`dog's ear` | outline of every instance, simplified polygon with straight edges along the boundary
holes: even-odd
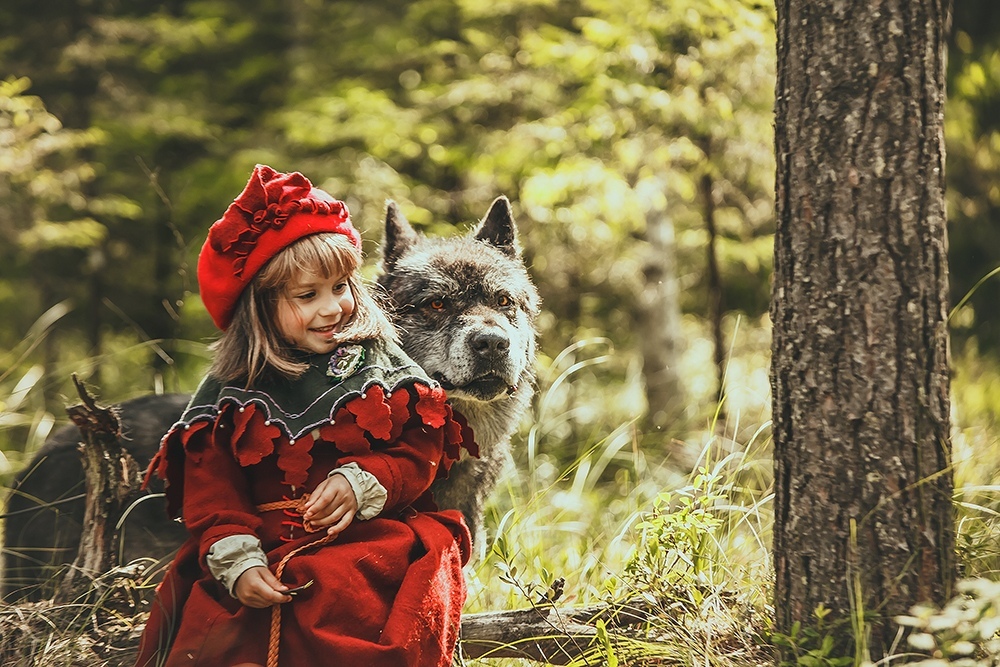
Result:
[[[488,212],[475,231],[475,239],[489,243],[511,257],[517,257],[520,253],[520,248],[517,237],[517,232],[509,200],[504,196],[499,196],[492,204]]]
[[[412,227],[397,205],[393,200],[387,200],[386,208],[385,231],[383,245],[382,265],[385,270],[391,269],[406,250],[417,241],[417,233]]]

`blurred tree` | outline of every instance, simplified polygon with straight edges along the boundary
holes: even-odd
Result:
[[[831,655],[879,661],[893,648],[896,630],[888,620],[919,602],[945,603],[955,578],[953,488],[950,460],[947,268],[943,136],[945,38],[951,3],[938,0],[905,0],[850,6],[831,1],[781,0],[778,5],[777,179],[772,373],[775,464],[774,540],[776,631],[789,636],[794,624],[814,625],[816,609],[826,608],[836,645]]]
[[[49,112],[39,97],[26,94],[31,83],[25,78],[10,78],[0,84],[0,236],[8,240],[0,248],[0,309],[7,313],[6,326],[0,333],[4,349],[15,351],[23,334],[40,314],[58,301],[72,299],[78,302],[87,296],[71,278],[99,249],[108,236],[106,227],[93,218],[89,200],[83,194],[83,188],[94,176],[93,165],[82,159],[82,151],[99,143],[103,134],[94,130],[68,130]],[[52,370],[56,355],[56,337],[46,332],[43,345],[42,367],[47,372]],[[2,375],[15,360],[10,358],[0,370]]]
[[[956,4],[952,31],[949,44],[948,85],[949,96],[944,133],[948,147],[947,172],[949,217],[949,253],[952,279],[951,302],[956,305],[977,283],[1000,265],[1000,6],[989,0],[965,0]],[[979,287],[964,308],[951,320],[957,346],[973,337],[984,350],[995,352],[1000,344],[1000,315],[995,306],[1000,298],[1000,279],[994,277]]]
[[[84,261],[63,262],[47,301],[59,300],[89,281],[90,316],[64,320],[63,326],[89,332],[91,354],[100,352],[97,342],[102,336],[117,342],[108,354],[121,354],[123,341],[148,347],[149,366],[118,381],[106,378],[114,395],[133,393],[162,385],[162,375],[173,360],[172,340],[182,334],[178,315],[194,285],[186,269],[210,222],[222,211],[256,159],[241,152],[248,146],[260,151],[257,129],[267,110],[285,99],[286,59],[291,34],[290,20],[281,3],[262,0],[234,5],[227,3],[174,2],[168,3],[67,3],[66,12],[55,17],[39,15],[30,3],[14,1],[2,9],[21,30],[2,42],[4,61],[11,69],[34,77],[37,89],[71,128],[100,128],[104,140],[85,155],[91,178],[81,190],[87,210],[106,230],[105,241],[92,247]],[[64,353],[78,358],[88,351],[69,347]],[[38,38],[48,30],[50,39]],[[177,378],[168,381],[176,389]]]

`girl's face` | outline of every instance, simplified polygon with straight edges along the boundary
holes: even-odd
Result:
[[[277,324],[282,337],[289,343],[300,350],[317,353],[329,353],[336,347],[335,337],[348,323],[355,310],[355,300],[346,275],[325,277],[309,272],[299,272],[292,278],[279,300],[277,308]]]

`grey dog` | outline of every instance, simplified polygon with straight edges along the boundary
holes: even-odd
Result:
[[[405,351],[448,391],[451,404],[471,425],[481,456],[455,463],[448,478],[438,481],[432,489],[440,507],[461,509],[476,540],[482,538],[483,507],[510,455],[510,439],[530,403],[534,388],[535,336],[534,322],[540,301],[522,260],[510,204],[503,196],[494,201],[485,217],[467,234],[451,238],[427,238],[413,230],[394,202],[387,203],[384,248],[379,283],[385,288]],[[54,569],[74,559],[78,547],[83,516],[83,472],[76,446],[79,434],[72,424],[55,432],[16,479],[9,498],[4,533],[3,598],[8,601],[22,598],[39,599],[45,596]],[[144,396],[120,404],[125,446],[143,467],[157,450],[159,438],[178,418],[187,402],[187,395]],[[184,527],[168,519],[163,503],[152,497],[137,504],[125,520],[121,558],[126,562],[142,557],[166,560],[187,536]],[[163,491],[156,479],[150,492]]]

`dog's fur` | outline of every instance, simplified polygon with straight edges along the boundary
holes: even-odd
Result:
[[[393,202],[387,204],[381,283],[391,300],[404,349],[448,390],[451,404],[472,426],[482,458],[456,462],[448,478],[436,483],[433,490],[440,507],[461,509],[475,537],[481,530],[483,506],[510,454],[510,439],[532,397],[535,354],[534,320],[539,299],[522,262],[509,201],[501,197],[495,201],[484,219],[468,234],[454,238],[426,238],[414,231]],[[71,424],[57,431],[17,477],[8,503],[4,534],[3,599],[41,598],[54,569],[75,558],[83,517],[83,479],[82,466],[76,449],[79,433]],[[125,447],[143,467],[156,451],[160,437],[179,417],[189,397],[178,395],[140,397],[120,405]],[[125,522],[121,556],[123,563],[143,556],[167,561],[187,534],[183,526],[168,519],[162,502],[151,499],[135,506]],[[155,479],[151,492],[162,491],[162,485]]]

